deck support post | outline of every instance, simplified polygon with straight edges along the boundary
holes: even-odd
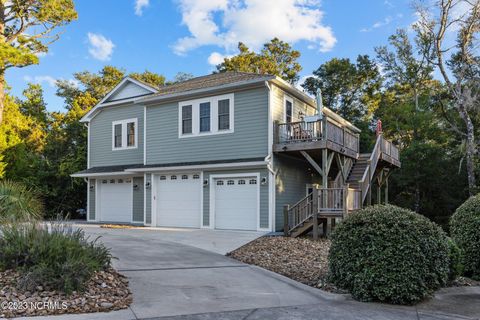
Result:
[[[283,206],[284,222],[284,236],[289,236],[289,227],[288,214],[290,207],[289,205],[285,205]]]
[[[389,200],[388,198],[389,194],[388,178],[388,176],[387,174],[385,181],[385,204],[388,204]]]
[[[382,189],[380,184],[378,184],[377,187],[377,204],[381,204],[381,191]]]
[[[318,220],[318,199],[319,195],[318,190],[317,188],[313,188],[312,199],[312,207],[311,211],[312,211],[313,232],[313,238],[314,240],[318,240],[319,235]]]

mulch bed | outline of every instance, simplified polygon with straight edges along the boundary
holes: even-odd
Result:
[[[328,270],[328,253],[330,246],[330,240],[326,239],[321,239],[317,241],[307,238],[273,237],[261,237],[226,255],[248,264],[252,264],[277,273],[310,286],[315,287],[334,292],[342,292],[326,281]]]
[[[17,288],[17,283],[20,278],[20,273],[10,270],[0,273],[0,314],[0,318],[9,318],[23,316],[29,316],[52,315],[76,313],[104,312],[128,308],[132,301],[132,295],[128,287],[128,280],[122,275],[111,269],[112,270],[96,272],[89,282],[86,285],[84,292],[74,292],[70,295],[56,291],[46,291],[41,286],[37,287],[37,291],[33,292],[23,292]]]

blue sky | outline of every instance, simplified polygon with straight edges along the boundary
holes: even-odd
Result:
[[[165,75],[170,80],[178,72],[187,72],[196,75],[209,74],[221,57],[235,54],[238,40],[257,50],[261,44],[276,36],[289,42],[302,53],[300,61],[303,67],[302,76],[308,75],[322,63],[334,57],[347,57],[353,59],[359,54],[374,54],[374,47],[386,44],[388,38],[398,27],[407,28],[415,19],[409,0],[321,0],[138,0],[75,0],[79,16],[78,20],[63,28],[61,38],[50,47],[49,53],[39,59],[41,64],[20,69],[15,69],[7,71],[7,80],[13,95],[20,96],[29,81],[41,83],[45,91],[45,97],[50,111],[63,109],[63,101],[55,96],[54,79],[72,79],[72,73],[87,70],[95,73],[105,65],[112,65],[123,68],[130,72],[140,72],[146,69]]]

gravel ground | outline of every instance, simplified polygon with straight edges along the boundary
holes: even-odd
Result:
[[[0,314],[0,318],[10,318],[20,316],[34,316],[73,313],[80,313],[103,312],[128,308],[132,301],[132,296],[128,286],[128,280],[122,275],[113,270],[96,272],[92,278],[87,284],[84,292],[74,292],[68,296],[63,293],[56,291],[45,291],[40,285],[35,292],[23,292],[17,289],[16,283],[20,277],[19,273],[9,270],[0,273]]]
[[[328,253],[330,246],[330,240],[324,239],[317,241],[307,238],[273,237],[261,237],[243,246],[227,255],[240,261],[258,266],[280,274],[310,286],[321,288],[325,290],[339,292],[333,285],[327,283],[325,280],[328,270]]]

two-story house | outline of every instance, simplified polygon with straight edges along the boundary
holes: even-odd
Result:
[[[377,194],[380,202],[381,187],[386,187],[390,169],[399,166],[397,148],[380,136],[373,154],[360,154],[358,134],[360,130],[288,83],[275,76],[236,72],[227,72],[198,77],[172,85],[156,88],[130,78],[125,78],[90,111],[80,120],[88,125],[88,162],[86,170],[75,173],[72,177],[83,177],[88,181],[87,218],[89,222],[108,222],[137,224],[151,226],[270,231],[305,231],[309,220],[318,213],[321,224],[323,218],[336,218],[360,207],[369,200],[370,190],[376,180],[379,187]]]

